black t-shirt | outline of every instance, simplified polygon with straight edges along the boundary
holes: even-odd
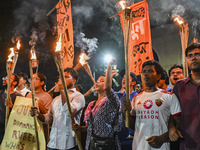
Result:
[[[0,93],[0,128],[5,128],[5,116],[6,112],[5,99],[7,98],[7,94],[5,93],[6,92],[1,90]],[[10,95],[11,99],[13,104],[14,104],[16,97],[17,96],[21,96],[17,93],[13,93],[11,94]],[[11,110],[11,107],[9,111],[11,112],[12,108]]]

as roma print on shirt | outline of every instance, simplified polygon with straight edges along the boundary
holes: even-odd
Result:
[[[158,99],[156,99],[155,102],[158,107],[160,107],[162,105],[163,101],[164,100]]]

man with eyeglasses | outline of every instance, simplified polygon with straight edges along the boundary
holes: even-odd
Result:
[[[151,150],[155,149],[160,150],[170,150],[169,140],[169,136],[175,140],[178,139],[179,133],[179,125],[180,115],[181,111],[179,102],[175,94],[169,92],[158,88],[157,84],[163,72],[163,69],[157,61],[146,61],[142,66],[142,72],[141,77],[143,85],[143,92],[139,94],[134,97],[131,104],[132,106],[131,115],[136,117],[135,126],[135,131],[133,143],[132,150]],[[170,115],[172,115],[175,121],[176,127],[168,129]],[[130,126],[133,125],[133,118],[130,117],[131,121],[130,122]]]
[[[0,145],[1,143],[2,142],[5,130],[5,120],[6,108],[5,104],[7,96],[7,92],[6,89],[7,91],[8,80],[7,77],[3,78],[3,89],[5,90],[1,90],[0,93]],[[19,82],[19,78],[16,74],[12,74],[10,80],[10,96],[11,100],[9,102],[9,100],[7,101],[9,108],[10,106],[10,112],[11,110],[16,98],[16,96],[22,96],[20,95],[14,91],[14,89],[17,85]]]
[[[52,102],[53,100],[50,94],[49,94],[45,91],[46,77],[45,75],[41,73],[36,73],[38,74],[33,74],[33,79],[35,91],[35,97],[37,100],[39,108],[40,113],[44,114],[48,112],[48,111],[51,107]],[[49,139],[49,128],[48,124],[43,124],[44,133],[46,142],[47,143]],[[31,92],[29,92],[26,97],[29,98],[33,97],[32,96]]]
[[[174,65],[170,68],[168,72],[169,76],[169,81],[170,81],[172,85],[172,88],[171,91],[174,87],[175,83],[179,80],[184,78],[183,70],[183,66],[181,65],[176,64]]]
[[[181,106],[182,111],[181,120],[181,132],[184,138],[185,139],[181,139],[180,148],[180,150],[200,150],[200,45],[199,43],[195,43],[189,46],[188,46],[185,52],[186,57],[188,66],[191,71],[191,74],[186,78],[179,80],[175,85],[173,91],[177,96],[179,99]]]

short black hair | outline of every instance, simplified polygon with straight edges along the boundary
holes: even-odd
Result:
[[[63,72],[67,72],[70,73],[73,78],[73,80],[74,78],[77,82],[79,75],[73,68],[67,68],[63,70],[65,71]]]
[[[23,73],[24,72],[19,72],[17,75],[20,77],[18,78],[23,77],[24,81],[25,79],[27,84],[28,81],[28,77],[27,74]]]
[[[171,71],[175,68],[179,68],[183,70],[183,68],[182,64],[180,65],[176,64],[172,66],[168,71],[168,75],[170,76],[171,75]]]
[[[166,70],[163,69],[163,73],[161,74],[161,78],[159,79],[164,80],[165,80],[166,85],[169,85],[169,78],[167,73]]]
[[[44,85],[43,83],[42,88],[45,92],[46,79],[46,76],[45,75],[41,73],[37,73],[37,75],[40,79],[41,82],[44,81]]]
[[[138,83],[140,86],[142,90],[143,88],[142,83],[139,81],[138,80],[134,86],[134,91],[135,89],[135,87]]]
[[[130,76],[132,77],[132,81],[133,81],[137,82],[138,80],[136,75],[134,74],[136,73],[130,72]],[[121,70],[119,74],[120,74],[122,78],[125,74],[125,69],[124,69],[122,70]]]
[[[59,78],[59,76],[57,76],[53,78],[53,82],[56,83],[58,82]]]
[[[11,74],[14,75],[15,79],[13,80],[17,82],[17,84],[15,86],[16,88],[19,82],[19,76],[17,74],[13,73]]]
[[[151,61],[147,61],[143,63],[142,68],[142,69],[146,66],[150,66],[148,65],[153,66],[154,66],[155,69],[157,74],[158,74],[162,75],[163,73],[163,69],[161,65],[156,61],[154,60],[149,60]]]
[[[196,48],[200,49],[200,43],[194,43],[192,44],[187,47],[185,51],[185,55],[187,56],[188,52]]]

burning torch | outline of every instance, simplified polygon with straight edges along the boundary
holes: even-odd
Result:
[[[87,72],[94,84],[96,83],[92,75],[92,73],[89,65],[87,61],[86,62],[86,58],[89,57],[84,53],[82,53],[80,57],[80,61],[79,62],[81,63],[85,70]]]
[[[15,48],[14,49],[14,59],[13,57],[14,64],[12,72],[13,73],[15,69],[16,64],[18,59],[18,55],[21,45],[19,39],[18,41]]]
[[[129,82],[129,67],[128,50],[129,41],[130,31],[130,27],[132,15],[131,17],[130,13],[131,15],[131,11],[130,7],[127,7],[126,5],[126,1],[124,0],[123,0],[119,1],[119,2],[122,8],[122,14],[124,29],[123,36],[124,34],[124,41],[125,57],[125,67],[126,83],[126,101],[129,100],[130,100],[130,90],[129,85],[130,87]],[[125,126],[128,127],[129,127],[129,113],[128,109],[125,113]]]
[[[11,100],[10,95],[10,88],[11,84],[10,80],[12,73],[14,62],[13,63],[13,58],[15,54],[14,53],[14,48],[10,48],[11,53],[10,54],[8,57],[7,64],[6,63],[7,78],[7,97],[5,105],[6,105],[6,109],[5,124],[5,130],[6,128],[9,116],[9,107],[8,102]]]
[[[86,53],[82,52],[80,56],[79,55],[80,59],[79,62],[73,69],[77,71],[78,70],[83,67],[84,67],[85,71],[87,72],[94,84],[96,83],[94,79],[89,65],[87,61],[88,59],[88,55],[87,57]]]
[[[177,22],[180,28],[180,33],[182,48],[182,55],[183,67],[184,77],[187,77],[188,75],[187,63],[186,62],[185,50],[187,47],[189,32],[189,30],[188,23],[183,20],[184,19],[179,16],[176,16],[174,19],[175,22]]]
[[[36,73],[37,75],[38,67],[38,62],[36,56],[35,50],[31,50],[30,53],[31,53],[31,57],[29,63],[30,72],[31,84],[31,88],[32,100],[32,104],[34,108],[35,106],[35,87],[34,85],[36,78],[33,78],[33,69],[36,69]],[[36,116],[34,116],[34,120],[35,132],[37,144],[37,150],[40,150],[39,141],[39,139],[37,127]]]
[[[59,72],[60,77],[62,82],[63,87],[66,101],[68,108],[69,113],[71,118],[71,123],[74,124],[75,124],[75,122],[71,107],[68,93],[67,88],[65,81],[64,74],[64,70],[62,66],[62,57],[61,50],[62,46],[61,41],[61,37],[60,35],[59,42],[58,40],[56,48],[54,58],[57,68]],[[77,131],[73,131],[75,132],[75,134],[77,141],[79,150],[83,150],[82,148],[81,141],[80,137]]]

